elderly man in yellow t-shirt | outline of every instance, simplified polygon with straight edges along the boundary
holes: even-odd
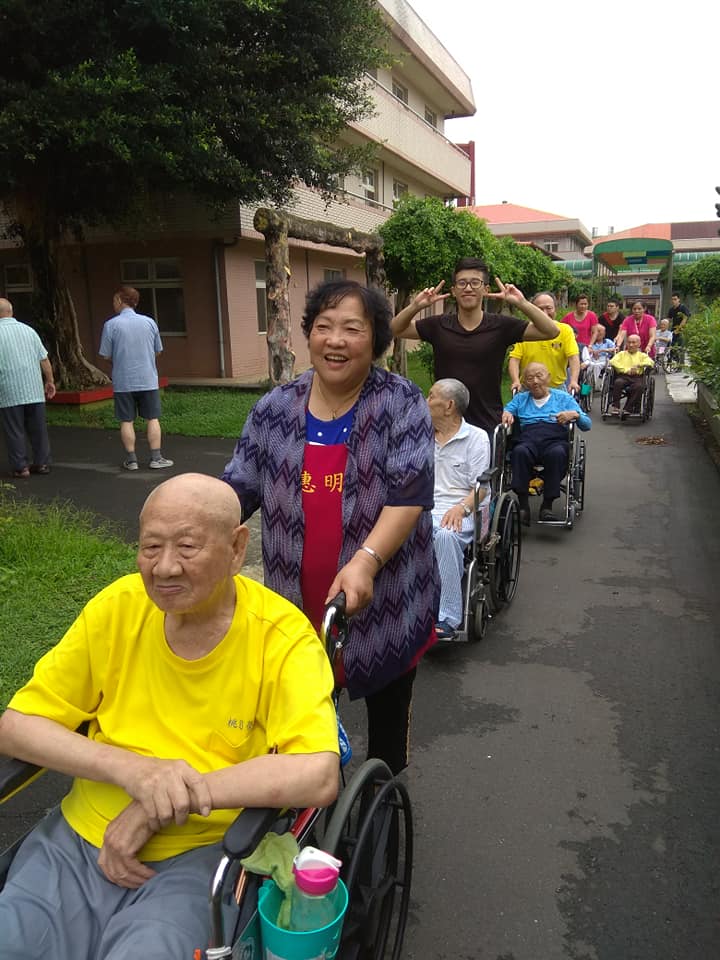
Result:
[[[559,335],[551,340],[541,341],[523,341],[515,344],[509,354],[508,367],[512,388],[518,391],[522,389],[522,375],[529,363],[538,362],[546,366],[550,373],[550,388],[562,388],[567,379],[570,392],[579,393],[579,377],[580,369],[579,348],[572,328],[566,324],[558,323]],[[530,301],[554,321],[557,303],[552,293],[545,291],[535,295]]]
[[[295,606],[240,573],[249,536],[234,491],[218,479],[186,473],[161,484],[148,496],[140,516],[139,573],[120,578],[91,600],[60,642],[37,663],[32,679],[14,696],[0,721],[0,752],[72,775],[75,779],[60,808],[31,832],[15,856],[0,901],[1,955],[81,960],[145,955],[166,958],[188,957],[208,943],[207,889],[218,861],[224,832],[242,806],[325,806],[335,798],[338,786],[337,723],[331,697],[333,680],[327,656],[307,619]],[[88,736],[74,732],[85,721]]]
[[[625,406],[625,412],[630,413],[638,411],[644,383],[643,370],[654,366],[654,360],[647,354],[640,351],[641,339],[639,335],[633,334],[627,338],[627,349],[619,352],[609,361],[615,372],[613,383],[610,413],[617,416],[620,412],[619,405],[623,392],[627,387],[628,394]]]

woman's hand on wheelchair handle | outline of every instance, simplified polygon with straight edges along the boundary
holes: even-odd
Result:
[[[514,416],[508,411],[503,411],[502,415],[501,422],[504,427],[511,427],[514,422]]]
[[[329,603],[341,590],[346,596],[346,614],[349,618],[369,605],[372,600],[374,589],[373,585],[374,577],[378,570],[378,566],[374,558],[369,554],[358,551],[348,563],[340,569],[330,587],[325,603]]]

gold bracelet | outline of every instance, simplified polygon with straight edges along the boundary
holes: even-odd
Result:
[[[371,556],[378,564],[378,568],[382,568],[384,566],[384,562],[381,556],[372,548],[368,546],[364,545],[358,549],[365,552]]]

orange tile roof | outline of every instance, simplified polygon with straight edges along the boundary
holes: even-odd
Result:
[[[466,208],[477,216],[492,224],[509,223],[530,223],[551,220],[563,220],[572,219],[560,215],[521,206],[510,203],[479,206],[470,206]]]
[[[637,237],[635,238],[671,239],[671,223],[654,223],[631,228],[601,237],[594,237],[593,244],[610,240]]]

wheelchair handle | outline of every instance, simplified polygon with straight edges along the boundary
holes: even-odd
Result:
[[[346,594],[341,591],[327,604],[322,620],[320,632],[320,638],[324,645],[332,664],[344,644],[347,633],[346,604]]]

